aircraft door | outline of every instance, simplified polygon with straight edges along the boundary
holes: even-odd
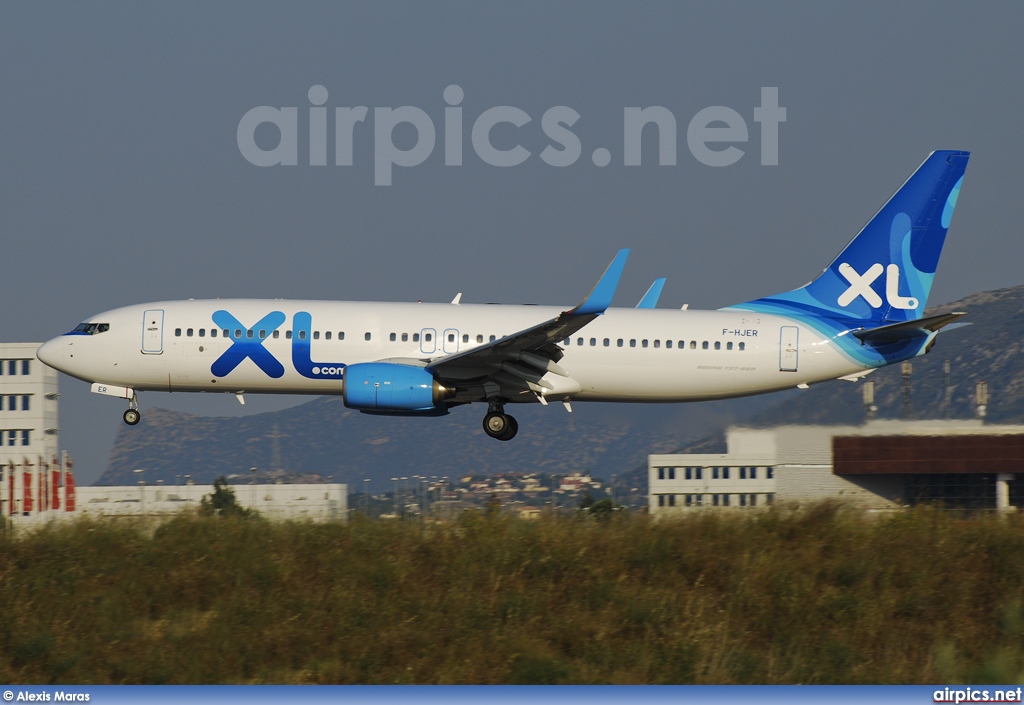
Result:
[[[442,344],[443,352],[449,354],[459,352],[459,330],[450,328],[444,330]]]
[[[148,310],[144,312],[143,326],[142,345],[141,351],[146,354],[161,354],[163,351],[163,334],[164,310]]]
[[[782,326],[780,333],[780,371],[797,371],[798,367],[798,352],[799,328],[795,326]]]
[[[421,330],[420,341],[420,352],[426,354],[431,354],[435,353],[437,348],[436,343],[436,333],[435,329],[429,328],[425,328]]]

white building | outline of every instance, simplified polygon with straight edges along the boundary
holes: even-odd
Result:
[[[347,519],[347,484],[240,484],[231,486],[238,505],[244,508],[254,508],[262,517],[277,520],[342,521]],[[212,485],[141,485],[135,486],[91,486],[77,488],[77,515],[159,517],[199,507],[203,497],[213,493]]]
[[[0,460],[5,466],[12,460],[19,465],[26,457],[34,462],[40,455],[48,461],[58,453],[58,409],[57,372],[38,361],[34,354],[40,343],[2,343],[0,347]]]
[[[0,509],[3,516],[21,513],[21,502],[24,495],[24,470],[37,470],[41,464],[48,464],[59,458],[58,425],[58,373],[40,362],[34,357],[40,343],[0,343],[0,463],[2,478],[0,485]],[[31,494],[38,504],[39,490],[38,485]],[[39,475],[32,475],[38,484]]]
[[[776,491],[775,467],[776,463],[776,440],[774,431],[732,428],[727,430],[727,454],[661,454],[648,456],[649,485],[650,489],[649,509],[652,514],[707,507],[750,507],[765,506],[773,502]]]
[[[991,426],[976,420],[944,420],[912,421],[876,420],[861,426],[783,426],[769,429],[729,428],[726,433],[727,452],[723,454],[683,454],[649,455],[649,512],[659,514],[711,507],[761,507],[777,501],[813,501],[831,498],[849,501],[865,508],[888,509],[921,502],[940,502],[949,507],[974,509],[1024,507],[1024,488],[1012,482],[1018,469],[1024,473],[1024,426]]]

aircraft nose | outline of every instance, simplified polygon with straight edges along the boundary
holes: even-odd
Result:
[[[46,342],[37,349],[36,356],[43,363],[55,369],[61,369],[61,361],[66,357],[65,352],[65,342],[60,338],[55,338]]]

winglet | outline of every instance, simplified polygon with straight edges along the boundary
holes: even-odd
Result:
[[[610,305],[630,251],[626,248],[620,250],[583,301],[568,313],[575,315],[602,314]]]
[[[641,300],[635,307],[639,309],[648,308],[655,308],[667,278],[659,278],[654,281]]]

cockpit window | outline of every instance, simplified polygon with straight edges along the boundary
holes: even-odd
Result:
[[[93,335],[106,332],[108,331],[110,327],[108,323],[82,323],[75,328],[73,332],[88,335]]]

